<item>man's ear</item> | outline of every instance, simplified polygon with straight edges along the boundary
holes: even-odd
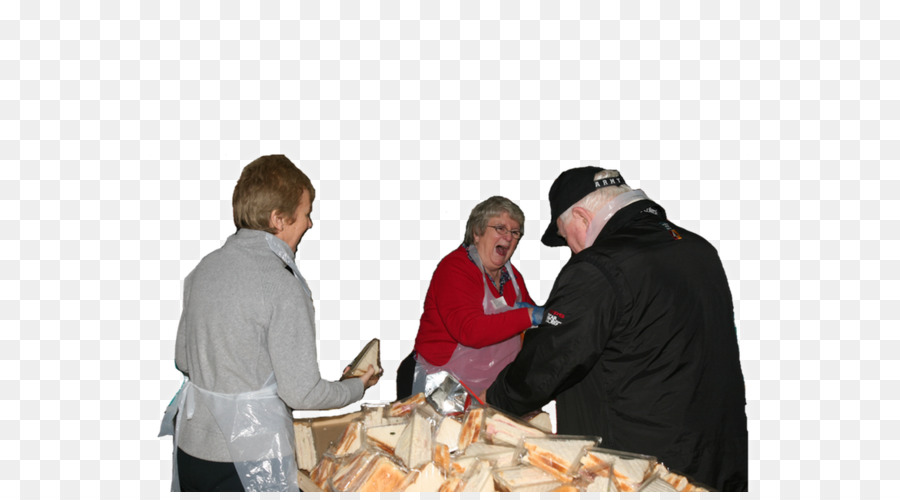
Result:
[[[277,210],[273,210],[270,214],[269,221],[269,227],[275,230],[277,233],[282,231],[284,227],[284,223],[279,211]]]
[[[594,214],[583,207],[574,207],[571,214],[584,224],[585,228],[589,227],[592,221]]]

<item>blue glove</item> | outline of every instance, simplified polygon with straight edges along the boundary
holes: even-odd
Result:
[[[544,307],[533,306],[532,317],[532,322],[533,326],[540,325],[543,319],[544,311]]]
[[[515,302],[514,306],[512,307],[515,309],[529,307],[533,307],[533,305],[525,302]]]

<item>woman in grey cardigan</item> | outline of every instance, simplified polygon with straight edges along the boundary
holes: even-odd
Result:
[[[183,311],[177,333],[175,360],[177,368],[185,374],[186,381],[167,411],[167,421],[174,423],[176,450],[173,459],[173,491],[297,491],[295,458],[290,409],[325,409],[342,407],[361,399],[365,390],[375,383],[372,366],[363,377],[336,382],[321,379],[317,361],[312,295],[294,260],[298,244],[312,224],[310,214],[315,191],[308,177],[282,154],[258,158],[244,168],[233,194],[233,214],[237,232],[228,238],[223,247],[207,255],[185,279]]]

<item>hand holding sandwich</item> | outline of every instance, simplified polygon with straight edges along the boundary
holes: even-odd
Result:
[[[376,384],[380,378],[380,376],[374,376],[375,372],[374,366],[370,364],[367,369],[365,373],[359,377],[364,385],[364,389],[367,389]],[[343,374],[347,374],[351,367],[348,364],[343,371]]]

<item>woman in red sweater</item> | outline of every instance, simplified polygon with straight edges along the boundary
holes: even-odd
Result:
[[[444,370],[453,374],[477,394],[488,387],[504,367],[515,358],[522,345],[518,333],[541,322],[544,309],[535,305],[527,290],[521,274],[509,262],[523,233],[524,213],[515,203],[501,196],[494,196],[476,205],[469,216],[463,244],[444,258],[435,269],[426,297],[415,344],[416,362],[412,393],[424,392],[426,374]]]

